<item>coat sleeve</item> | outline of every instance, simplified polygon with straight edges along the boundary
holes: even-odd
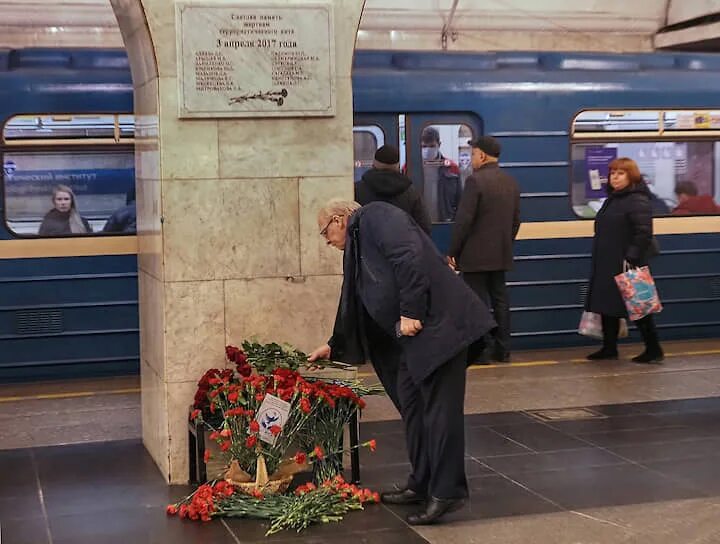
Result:
[[[423,321],[427,313],[430,280],[423,266],[423,243],[416,229],[410,228],[408,215],[399,210],[394,213],[385,213],[381,215],[365,216],[366,221],[361,227],[369,230],[370,237],[377,245],[380,252],[390,263],[393,269],[396,284],[399,290],[400,315],[406,317]]]
[[[628,215],[628,219],[631,231],[630,242],[624,259],[633,264],[643,263],[653,235],[652,210],[648,197],[640,196],[633,202],[632,207]]]
[[[430,236],[431,234],[432,222],[428,211],[424,203],[422,196],[417,192],[415,192],[415,197],[413,200],[411,215],[417,224]]]
[[[472,176],[466,180],[465,187],[460,200],[448,252],[449,257],[458,257],[464,246],[470,233],[481,196],[476,178]]]

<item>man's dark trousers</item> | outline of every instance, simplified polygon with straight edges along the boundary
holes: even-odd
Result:
[[[493,354],[497,357],[509,356],[510,350],[510,315],[509,300],[505,280],[505,271],[486,271],[462,273],[462,277],[475,293],[493,309],[494,318],[498,326],[493,333],[494,343]],[[476,353],[475,345],[469,349],[471,357],[478,357],[482,353]]]
[[[467,350],[463,349],[428,377],[417,384],[413,379],[407,367],[413,362],[400,359],[398,379],[398,393],[401,405],[401,413],[406,432],[407,449],[412,466],[412,473],[408,481],[408,487],[421,494],[443,499],[465,498],[468,494],[464,465],[464,408]]]

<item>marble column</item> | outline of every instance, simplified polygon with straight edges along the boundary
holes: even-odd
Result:
[[[143,435],[144,444],[170,483],[186,482],[188,473],[186,420],[198,378],[207,368],[224,366],[224,345],[255,336],[261,341],[288,342],[306,351],[325,340],[331,331],[341,279],[340,253],[325,246],[317,231],[316,212],[320,204],[333,197],[352,198],[352,106],[351,69],[353,49],[364,0],[334,0],[336,115],[316,118],[178,119],[178,78],[175,5],[167,0],[111,0],[129,56],[135,92],[136,140]],[[267,6],[307,4],[313,1],[287,0]],[[235,0],[227,6],[257,5],[263,2]]]

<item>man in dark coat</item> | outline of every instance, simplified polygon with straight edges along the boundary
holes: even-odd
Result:
[[[483,136],[471,142],[473,174],[467,178],[456,217],[448,253],[450,263],[462,272],[463,278],[480,297],[491,304],[498,326],[494,334],[493,360],[506,363],[510,358],[510,320],[509,301],[505,281],[505,272],[511,269],[513,264],[513,243],[520,226],[520,192],[516,180],[499,168],[500,144],[491,136]],[[469,362],[481,354],[483,343],[479,343],[471,348]]]
[[[407,517],[410,524],[432,524],[445,514],[461,507],[468,493],[464,467],[464,406],[466,348],[494,326],[489,310],[450,269],[430,239],[406,213],[385,202],[373,202],[357,210],[357,203],[330,203],[319,213],[318,226],[330,245],[344,251],[340,315],[330,342],[314,351],[308,359],[332,358],[351,363],[365,360],[369,346],[377,346],[377,335],[385,338],[379,345],[388,345],[394,341],[399,348],[389,353],[398,358],[397,391],[412,470],[406,487],[382,495],[384,503],[408,504],[426,501],[425,510]]]
[[[114,211],[107,221],[102,232],[119,232],[132,233],[136,232],[136,205],[135,186],[133,185],[126,195],[126,205]]]
[[[429,236],[431,232],[431,220],[420,195],[413,186],[411,180],[400,172],[400,161],[399,150],[395,147],[388,144],[379,148],[376,152],[374,158],[373,168],[365,172],[355,187],[355,200],[362,205],[375,201],[383,201],[394,205],[408,213]]]
[[[460,175],[460,170],[457,164],[443,155],[440,150],[441,144],[439,131],[435,127],[429,126],[421,132],[421,148],[423,163],[423,174],[424,178],[423,191],[425,204],[430,211],[431,219],[440,222],[452,222],[456,214],[462,190],[462,183]]]

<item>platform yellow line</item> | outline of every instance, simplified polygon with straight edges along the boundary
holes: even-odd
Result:
[[[0,397],[0,403],[34,400],[53,400],[104,395],[117,394],[140,393],[141,388],[128,388],[123,389],[100,391],[91,391],[45,394],[22,396],[16,396]],[[504,363],[496,363],[484,365],[471,365],[467,370],[478,370],[500,368],[515,368],[558,365],[561,364],[573,364],[588,363],[589,361],[584,358],[576,358],[567,360],[545,360]],[[709,350],[703,350],[679,352],[666,352],[666,357],[713,355],[720,354],[720,349],[713,349]],[[357,374],[359,378],[371,378],[376,376],[371,372],[362,372]]]
[[[74,392],[47,394],[20,396],[16,396],[0,397],[0,403],[33,400],[53,400],[104,395],[117,394],[137,393],[141,392],[141,388],[126,388],[128,389],[123,389],[99,391],[92,391]]]

